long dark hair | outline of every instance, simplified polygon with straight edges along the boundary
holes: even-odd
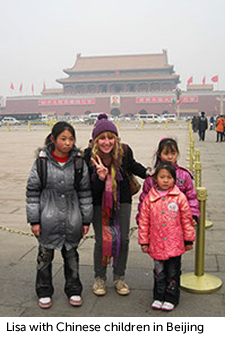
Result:
[[[160,170],[164,169],[168,171],[170,173],[174,180],[174,185],[176,182],[176,170],[174,166],[169,162],[162,162],[157,165],[154,175],[156,181],[157,177],[157,176]]]
[[[161,160],[160,156],[164,148],[166,147],[167,150],[173,151],[178,153],[179,154],[178,144],[177,144],[176,140],[175,140],[171,138],[163,138],[159,143],[158,148],[156,153],[156,157],[155,168],[161,161]]]

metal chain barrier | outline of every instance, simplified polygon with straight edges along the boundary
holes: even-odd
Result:
[[[34,234],[32,233],[19,230],[18,230],[11,228],[0,226],[0,231],[7,231],[7,232],[25,236],[34,237]]]
[[[35,237],[35,235],[34,234],[30,232],[26,232],[21,230],[17,230],[15,229],[2,226],[0,226],[0,231],[5,231],[9,233],[17,234],[21,236]],[[87,235],[83,237],[82,237],[81,241],[80,246],[88,239],[93,239],[96,237],[93,235]],[[131,227],[130,230],[129,236],[133,236],[131,235],[135,232],[134,231],[138,229],[138,227]]]

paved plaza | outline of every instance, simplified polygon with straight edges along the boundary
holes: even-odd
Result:
[[[74,308],[70,306],[63,290],[64,286],[63,265],[60,253],[56,253],[53,265],[53,279],[55,290],[52,309],[43,310],[38,307],[35,291],[35,276],[37,245],[36,239],[29,235],[30,228],[26,221],[25,200],[26,184],[29,172],[35,157],[36,149],[42,146],[45,138],[49,131],[47,126],[32,128],[28,131],[27,126],[13,128],[8,132],[4,126],[0,128],[0,253],[0,317],[103,317],[177,317],[225,317],[225,285],[218,291],[208,294],[199,294],[181,291],[180,305],[170,313],[151,310],[153,282],[153,263],[149,256],[142,253],[137,241],[137,233],[135,219],[139,195],[134,196],[132,208],[130,249],[126,275],[126,280],[132,290],[128,297],[121,297],[115,292],[112,279],[112,269],[108,266],[107,279],[107,294],[103,297],[97,297],[91,292],[94,278],[93,265],[93,255],[94,243],[92,226],[86,239],[82,241],[79,248],[81,280],[84,286],[82,307]],[[212,131],[207,131],[205,142],[198,141],[198,135],[194,134],[195,148],[200,150],[200,155],[202,166],[202,186],[206,187],[208,195],[207,206],[207,219],[213,222],[213,227],[206,230],[205,263],[205,272],[217,276],[225,283],[225,160],[224,156],[225,142],[216,144],[216,133]],[[129,144],[133,150],[136,160],[147,166],[153,166],[153,157],[159,140],[166,136],[176,138],[180,149],[179,165],[188,166],[187,155],[187,147],[189,140],[188,123],[169,124],[168,129],[163,125],[146,125],[143,130],[135,125],[120,125],[120,134],[122,141]],[[92,126],[80,125],[76,127],[77,145],[83,149],[86,147],[91,135]],[[182,268],[183,274],[193,272],[195,265],[195,250],[184,254],[182,261]],[[24,234],[17,234],[21,230]]]

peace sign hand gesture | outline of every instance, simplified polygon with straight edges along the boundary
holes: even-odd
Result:
[[[104,166],[102,162],[100,157],[97,155],[96,154],[97,161],[93,158],[91,158],[91,159],[95,166],[97,170],[97,172],[99,179],[103,181],[106,177],[108,173],[108,168]]]

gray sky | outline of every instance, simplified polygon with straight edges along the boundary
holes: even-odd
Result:
[[[74,65],[77,52],[84,56],[103,55],[161,53],[163,49],[167,50],[169,64],[174,65],[175,72],[180,75],[181,81],[180,88],[186,89],[187,79],[193,75],[194,83],[202,83],[202,79],[206,75],[206,83],[211,83],[211,77],[219,74],[219,83],[215,85],[215,89],[225,90],[225,48],[224,44],[225,32],[225,0],[117,0],[111,1],[101,0],[0,0],[1,15],[0,24],[0,42],[1,46],[0,61],[0,96],[18,95],[20,84],[23,83],[22,95],[31,94],[31,85],[34,84],[35,94],[39,94],[43,88],[44,81],[47,88],[60,86],[55,80],[62,77],[67,77],[63,70]],[[11,81],[15,87],[14,91],[10,90]]]

